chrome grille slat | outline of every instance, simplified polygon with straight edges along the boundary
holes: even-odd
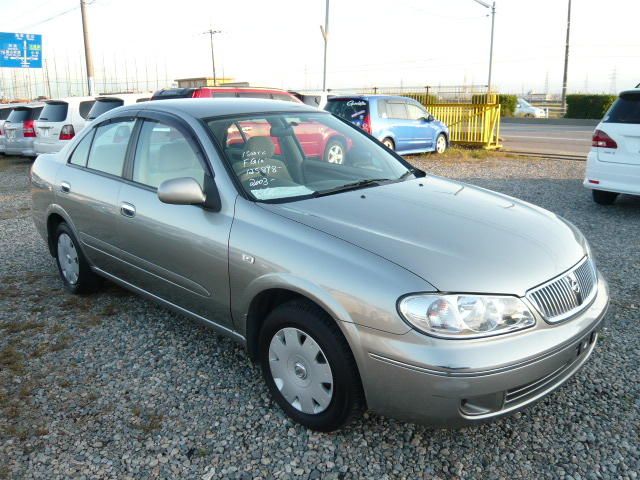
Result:
[[[577,313],[588,304],[596,293],[597,278],[595,269],[591,260],[586,256],[581,262],[568,271],[544,284],[529,291],[527,297],[539,311],[546,320],[552,322],[559,322]]]

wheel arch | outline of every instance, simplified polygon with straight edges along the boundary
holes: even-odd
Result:
[[[66,223],[78,240],[81,250],[83,246],[77,234],[77,231],[74,224],[63,208],[56,204],[52,204],[48,209],[46,216],[46,223],[47,243],[50,253],[55,258],[57,254],[57,249],[55,243],[55,231],[60,223]]]

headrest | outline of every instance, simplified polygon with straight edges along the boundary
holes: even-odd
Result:
[[[166,172],[182,170],[192,168],[194,167],[194,153],[186,140],[182,139],[181,141],[175,141],[162,146],[159,150],[158,155],[158,160],[156,163],[156,170],[160,172],[162,171]]]
[[[250,137],[246,143],[242,153],[242,161],[248,161],[254,159],[267,159],[272,157],[275,151],[275,146],[269,137],[263,136]]]

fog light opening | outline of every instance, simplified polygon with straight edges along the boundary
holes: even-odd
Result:
[[[460,405],[460,410],[464,416],[477,416],[484,415],[496,412],[502,409],[504,404],[504,391],[490,394],[462,399]]]

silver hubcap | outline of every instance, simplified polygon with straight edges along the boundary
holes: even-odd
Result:
[[[77,252],[72,240],[66,233],[59,234],[57,247],[58,261],[63,275],[66,281],[70,284],[76,284],[79,276],[79,261]]]
[[[444,137],[443,136],[439,136],[437,140],[437,146],[436,144],[437,151],[438,153],[442,153],[445,151],[446,147],[446,141]]]
[[[338,144],[334,144],[329,147],[327,157],[328,162],[336,164],[342,164],[344,160],[344,151],[342,146]]]
[[[392,150],[393,150],[393,143],[389,140],[385,140],[383,143],[386,147]]]
[[[333,394],[333,378],[331,369],[324,353],[314,339],[304,332],[295,328],[288,327],[280,330],[273,336],[269,348],[269,360],[270,370],[276,386],[285,399],[296,409],[307,414],[317,414],[323,412],[330,404]]]

